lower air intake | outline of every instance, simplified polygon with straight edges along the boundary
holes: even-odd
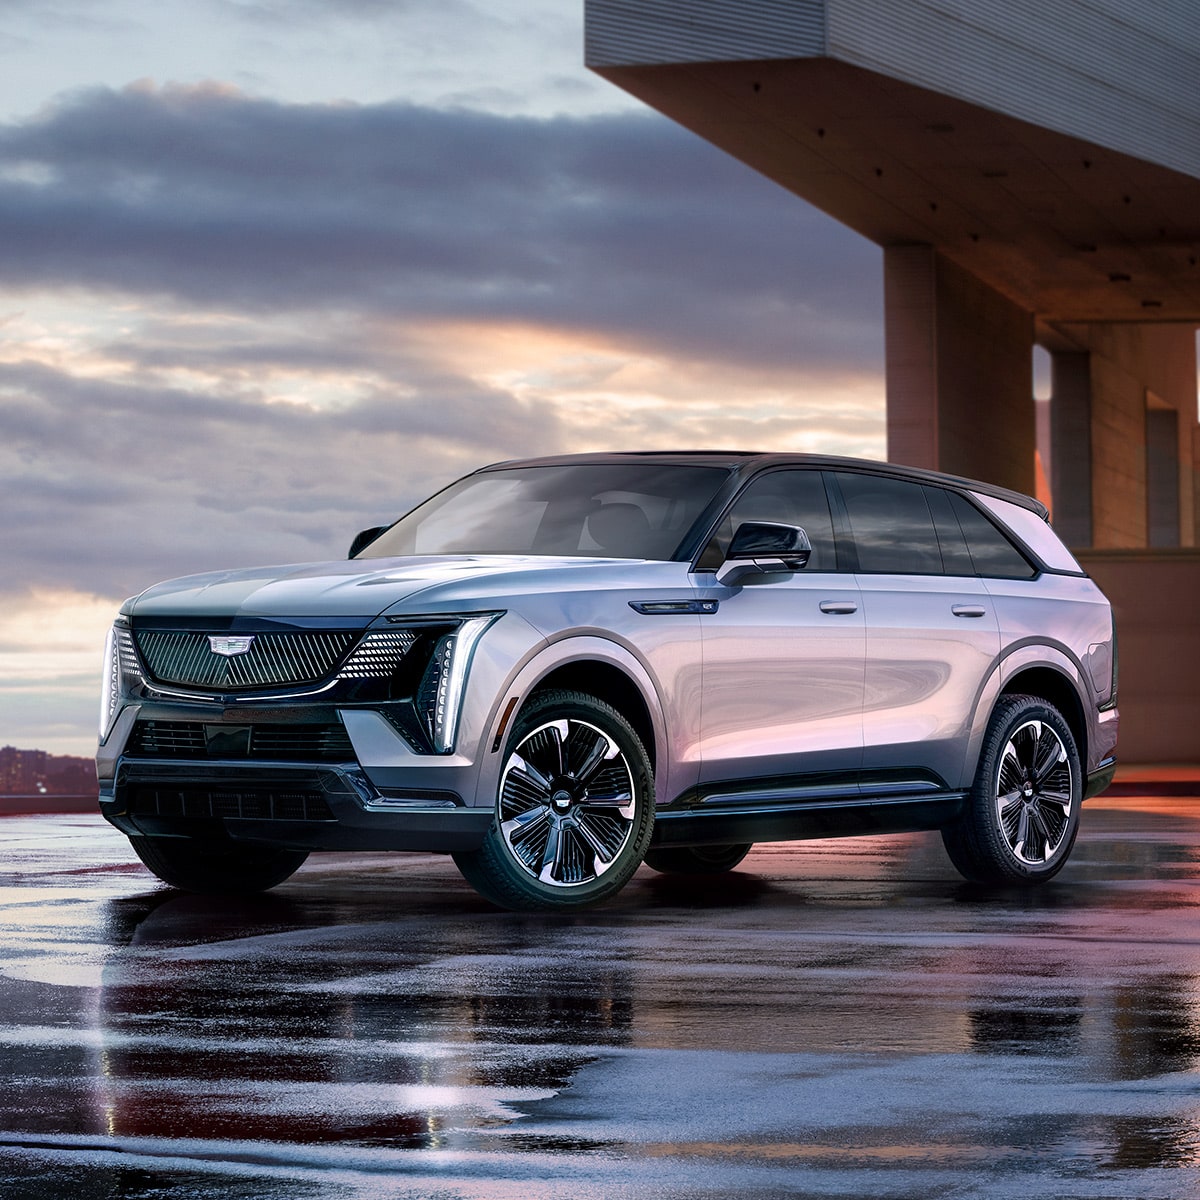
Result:
[[[201,787],[178,787],[139,785],[133,788],[129,803],[130,815],[187,818],[234,818],[299,821],[331,821],[335,819],[323,793],[298,789],[209,789]]]

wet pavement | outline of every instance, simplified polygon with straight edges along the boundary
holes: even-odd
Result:
[[[1090,801],[1074,857],[1059,880],[1032,895],[976,891],[958,881],[935,834],[761,846],[731,875],[703,884],[642,871],[614,903],[571,918],[500,913],[475,896],[447,860],[428,855],[318,855],[277,891],[250,900],[192,898],[158,886],[98,816],[13,816],[0,821],[0,1197],[464,1198],[903,1197],[1194,1197],[1200,1184],[1200,799],[1172,796]]]

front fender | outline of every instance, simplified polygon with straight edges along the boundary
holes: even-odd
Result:
[[[494,802],[503,763],[503,744],[525,700],[555,670],[572,663],[599,662],[619,669],[636,687],[649,713],[654,732],[656,772],[655,776],[656,800],[660,805],[696,780],[681,782],[679,769],[675,764],[663,714],[665,707],[661,688],[648,665],[626,647],[608,639],[592,635],[567,635],[543,647],[517,670],[500,696],[485,738],[481,741],[476,804],[489,805]]]

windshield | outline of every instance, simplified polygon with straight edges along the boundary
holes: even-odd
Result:
[[[670,560],[694,523],[728,476],[727,469],[673,464],[567,464],[485,471],[462,479],[409,513],[356,556],[362,558],[421,555],[476,554],[548,555]]]

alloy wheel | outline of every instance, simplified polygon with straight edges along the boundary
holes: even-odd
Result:
[[[632,836],[636,815],[633,774],[630,764],[614,739],[594,725],[578,719],[558,719],[539,725],[512,750],[505,764],[499,789],[499,826],[507,850],[526,874],[546,885],[561,888],[576,887],[600,878],[614,863]]]
[[[1019,725],[1007,740],[1000,757],[996,787],[996,809],[1004,837],[1013,856],[1024,865],[1041,865],[1052,859],[1067,837],[1070,827],[1073,787],[1070,759],[1062,740],[1049,723],[1031,718]]]

